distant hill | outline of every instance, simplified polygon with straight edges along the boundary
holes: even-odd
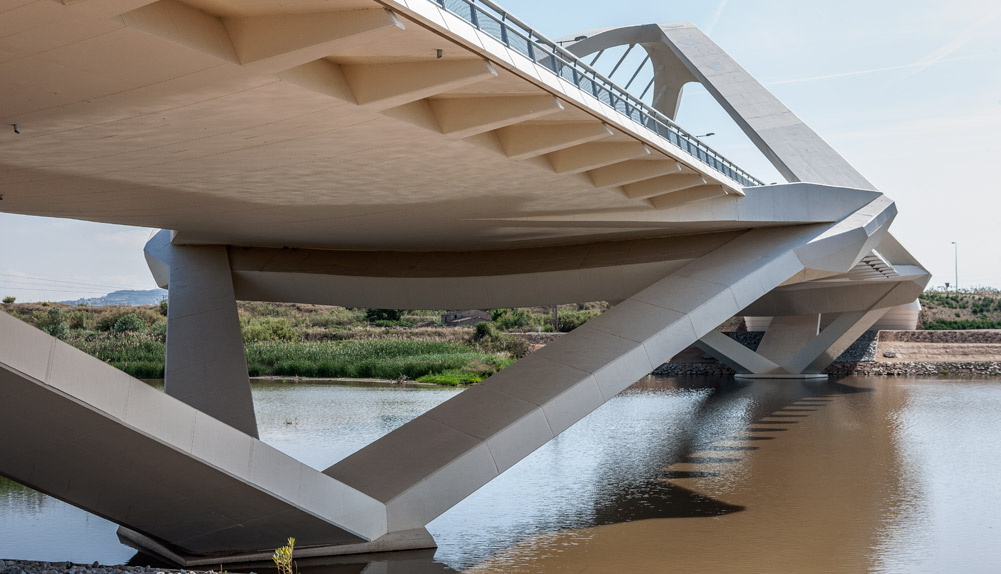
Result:
[[[63,301],[63,303],[74,305],[101,306],[142,305],[152,305],[157,304],[167,297],[167,290],[158,288],[150,290],[121,290],[110,293],[102,297],[77,299],[72,301]]]

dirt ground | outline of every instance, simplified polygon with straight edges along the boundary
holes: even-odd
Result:
[[[955,362],[970,361],[974,362],[993,361],[1001,361],[1001,344],[977,343],[931,343],[882,341],[877,344],[876,362]],[[891,353],[896,356],[886,357],[885,353]]]

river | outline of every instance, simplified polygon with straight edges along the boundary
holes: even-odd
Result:
[[[637,383],[427,526],[440,546],[436,551],[381,555],[365,560],[344,557],[326,565],[301,563],[303,572],[657,572],[828,572],[836,573],[999,572],[1001,561],[1001,380],[930,378],[850,378],[834,382],[762,380],[740,384],[730,379],[648,377]],[[254,382],[254,396],[262,440],[321,470],[460,391],[455,389],[364,384]],[[117,541],[114,524],[0,478],[0,558],[107,563],[142,563],[145,559]],[[295,532],[276,533],[276,547]]]

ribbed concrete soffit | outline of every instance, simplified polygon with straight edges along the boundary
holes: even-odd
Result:
[[[139,0],[121,3],[34,3],[18,9],[38,24],[3,41],[23,57],[0,64],[5,76],[22,78],[15,89],[0,94],[0,122],[20,125],[21,134],[0,133],[0,191],[3,211],[172,229],[192,243],[443,250],[574,243],[662,234],[671,215],[649,228],[514,224],[530,216],[574,217],[597,213],[625,213],[634,220],[693,206],[665,230],[672,234],[748,227],[731,223],[700,228],[700,221],[715,220],[719,205],[737,205],[743,187],[615,109],[426,0],[403,4],[357,0],[288,4],[253,2]],[[751,219],[732,216],[725,221],[770,221],[764,213]]]
[[[384,277],[464,277],[487,276],[624,266],[654,262],[695,259],[741,236],[743,231],[727,232],[537,248],[464,252],[395,252],[229,247],[230,266],[234,272],[305,273],[333,275]]]

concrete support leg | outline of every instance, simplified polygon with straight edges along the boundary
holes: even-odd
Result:
[[[766,348],[766,352],[773,353],[770,358],[776,358],[785,354],[778,369],[766,370],[753,368],[738,371],[737,378],[771,378],[776,376],[786,378],[792,377],[809,378],[824,376],[820,373],[877,321],[889,308],[844,312],[827,327],[812,337],[806,337],[806,323],[813,324],[813,320],[806,321],[805,316],[798,316],[802,321],[789,320],[797,317],[775,317],[761,344],[757,353],[745,349],[746,353],[750,353],[766,360],[762,355],[761,350],[779,319],[786,319],[778,324],[783,331],[772,337],[772,341],[781,341],[782,345],[776,345]],[[745,360],[741,366],[754,364]],[[774,354],[781,351],[782,355]],[[719,337],[727,338],[724,334]]]
[[[889,307],[867,311],[855,311],[843,313],[822,331],[819,335],[804,346],[784,365],[787,371],[796,372],[819,373],[831,363],[889,310]]]
[[[813,340],[819,334],[820,314],[814,314],[774,317],[757,349],[758,354],[776,364],[783,365],[799,351],[807,343]]]
[[[776,364],[721,332],[713,330],[708,333],[696,342],[696,346],[739,373],[776,373],[781,372],[781,368]]]
[[[167,339],[165,377],[165,392],[199,410],[253,437],[258,438],[257,427],[230,268],[226,248],[221,246],[170,246]]]
[[[757,351],[752,351],[721,333],[714,331],[706,334],[697,342],[698,346],[735,370],[739,378],[800,377],[806,378],[818,375],[891,308],[890,303],[902,297],[909,297],[911,293],[923,286],[908,282],[901,282],[894,287],[869,309],[842,312],[832,323],[818,333],[819,315],[807,315],[774,317]]]

